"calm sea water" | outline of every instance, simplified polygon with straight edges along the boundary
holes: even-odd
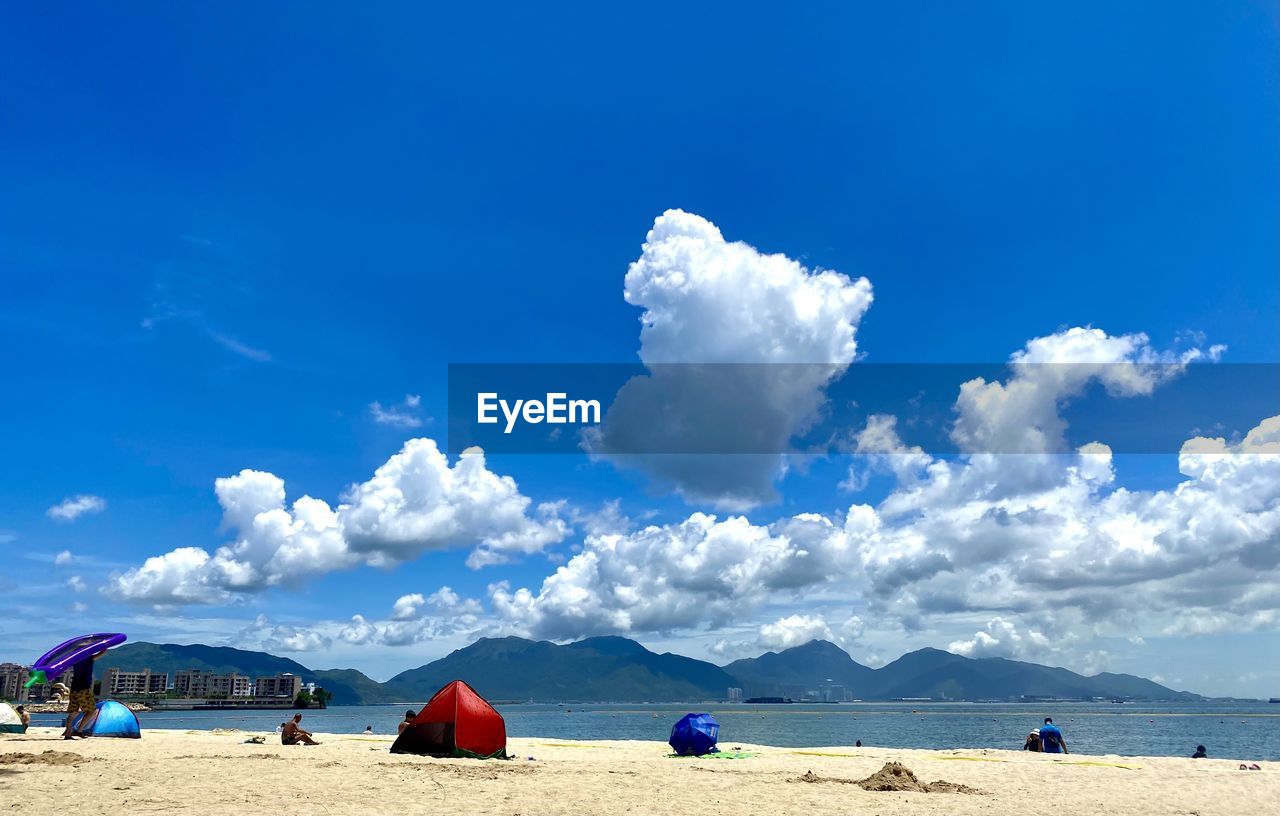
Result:
[[[1062,703],[1058,704],[868,703],[864,704],[770,706],[715,704],[700,706],[657,704],[505,704],[496,706],[505,718],[509,736],[563,739],[608,739],[667,740],[671,724],[688,711],[710,711],[721,724],[721,745],[730,746],[737,742],[787,747],[848,746],[860,739],[867,746],[940,749],[959,748],[1019,749],[1027,733],[1049,715],[1062,728],[1072,753],[1093,754],[1190,756],[1197,744],[1205,744],[1211,757],[1280,761],[1280,704],[1223,704],[1163,705]],[[270,732],[292,711],[176,711],[140,713],[142,729],[201,729],[226,728]],[[312,731],[330,733],[359,733],[370,724],[376,733],[392,735],[407,706],[342,706],[304,712],[304,724]],[[36,714],[33,725],[60,725],[58,715]]]

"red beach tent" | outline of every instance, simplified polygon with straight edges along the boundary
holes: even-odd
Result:
[[[505,758],[505,722],[499,713],[471,687],[463,681],[456,680],[447,684],[436,693],[393,743],[390,752],[438,756],[485,758]]]

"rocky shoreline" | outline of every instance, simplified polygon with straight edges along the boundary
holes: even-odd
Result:
[[[32,713],[61,713],[67,710],[67,702],[28,702],[23,704],[27,712]],[[153,710],[145,704],[140,702],[121,702],[134,712],[145,712]]]

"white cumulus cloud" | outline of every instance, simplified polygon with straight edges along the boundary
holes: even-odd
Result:
[[[948,645],[947,650],[959,655],[976,658],[993,657],[1002,657],[1033,660],[1041,657],[1051,651],[1051,640],[1041,632],[1034,630],[1019,631],[1013,623],[996,616],[988,622],[983,630],[976,632],[972,638],[953,642]]]
[[[759,628],[758,645],[766,649],[773,650],[788,649],[818,639],[830,641],[836,639],[830,628],[821,616],[810,616],[796,614],[779,619],[775,622],[763,625]]]
[[[853,279],[834,271],[807,268],[782,254],[766,254],[742,242],[727,242],[717,227],[703,217],[671,209],[656,219],[638,258],[626,273],[624,295],[628,303],[643,308],[640,357],[651,373],[631,380],[619,391],[591,447],[622,466],[637,467],[691,499],[730,509],[744,509],[775,497],[774,481],[784,469],[788,441],[814,423],[825,400],[824,388],[857,357],[856,329],[872,300],[871,285],[865,278]],[[686,453],[711,448],[726,455]],[[626,455],[640,450],[663,455]]]
[[[157,604],[212,603],[269,587],[297,584],[308,577],[361,564],[388,565],[412,559],[427,551],[472,547],[469,563],[476,567],[502,562],[516,555],[535,553],[565,537],[569,526],[556,515],[557,505],[533,507],[512,479],[489,471],[480,452],[464,454],[452,467],[430,438],[410,440],[367,481],[353,486],[336,509],[323,500],[303,496],[287,507],[284,481],[271,473],[249,470],[215,481],[215,492],[224,512],[224,526],[236,532],[233,540],[213,552],[186,546],[146,560],[142,565],[112,577],[104,591],[117,599]]]
[[[520,493],[515,480],[489,471],[481,451],[464,452],[452,467],[432,439],[413,439],[375,472],[374,477],[350,490],[340,511],[343,529],[351,549],[374,561],[404,561],[426,552],[476,544],[468,563],[474,567],[503,562],[515,555],[536,553],[567,536],[569,526],[556,515],[557,507],[548,503],[533,509],[531,500]]]
[[[764,527],[737,516],[722,519],[697,512],[681,523],[647,527],[632,533],[587,536],[582,551],[545,580],[537,592],[500,583],[491,587],[490,599],[498,615],[541,637],[570,638],[587,634],[668,631],[689,628],[699,622],[724,623],[775,591],[799,591],[834,581],[854,566],[848,539],[834,520],[805,513]]]
[[[867,429],[895,475],[899,484],[879,505],[853,504],[840,516],[801,514],[766,524],[696,513],[681,522],[586,538],[581,550],[537,587],[491,586],[493,611],[512,628],[542,637],[566,638],[598,633],[695,632],[740,620],[766,606],[855,601],[881,629],[912,632],[942,620],[987,616],[988,626],[952,644],[960,653],[1034,655],[1048,637],[1064,642],[1065,627],[1111,636],[1275,627],[1280,598],[1280,417],[1265,418],[1237,443],[1199,437],[1187,441],[1177,465],[1184,480],[1168,490],[1132,490],[1117,486],[1112,451],[1099,441],[1073,452],[1006,455],[978,453],[938,460],[903,442],[892,418],[872,417]],[[962,438],[1031,440],[1041,451],[1056,450],[1061,434],[1060,405],[1081,386],[1081,379],[1028,374],[1022,362],[1014,362],[1008,382],[965,384],[957,401],[957,434]],[[1177,373],[1196,353],[1182,353],[1170,362],[1138,336],[1114,338],[1094,329],[1071,330],[1032,341],[1014,360],[1108,361],[1087,375],[1122,396],[1144,392]],[[765,638],[785,643],[787,631],[815,625],[816,616],[806,613],[766,625]],[[1017,618],[1058,622],[1053,626],[1015,626]],[[1101,665],[1105,655],[1078,656],[1080,664]]]
[[[394,602],[391,616],[392,620],[409,620],[417,617],[420,609],[426,602],[426,597],[419,593],[402,595]]]
[[[252,624],[244,629],[236,636],[236,642],[272,653],[296,653],[311,652],[327,649],[334,640],[316,627],[303,627],[271,623],[266,615],[259,615]]]

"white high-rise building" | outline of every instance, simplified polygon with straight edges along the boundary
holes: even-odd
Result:
[[[253,697],[254,689],[252,681],[249,677],[233,673],[221,675],[212,672],[191,669],[175,673],[174,690],[180,697],[195,698],[218,698]]]
[[[123,696],[157,694],[164,694],[167,690],[169,677],[168,673],[152,673],[148,667],[136,673],[113,668],[107,671],[103,679],[102,686],[105,696]]]
[[[255,697],[260,698],[286,698],[290,700],[294,700],[302,688],[302,680],[300,676],[287,673],[257,678]]]

